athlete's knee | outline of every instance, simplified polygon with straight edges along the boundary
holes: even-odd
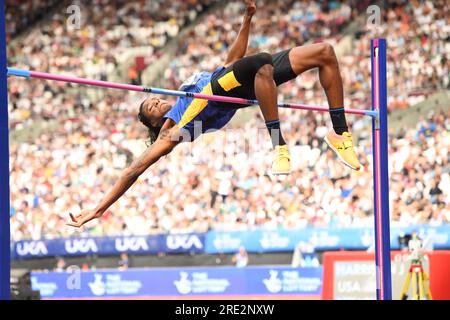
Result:
[[[336,55],[334,49],[332,45],[328,43],[321,43],[319,44],[318,45],[318,58],[319,58],[322,65],[332,64],[337,62]]]
[[[256,77],[266,78],[271,79],[273,79],[273,74],[274,70],[272,65],[268,64],[265,64],[259,68],[256,74]]]

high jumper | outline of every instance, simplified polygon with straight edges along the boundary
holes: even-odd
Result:
[[[230,48],[225,63],[213,72],[202,72],[195,74],[182,84],[180,90],[188,92],[241,98],[249,100],[257,99],[274,148],[275,155],[270,172],[275,175],[288,174],[290,170],[290,157],[287,145],[282,135],[278,113],[277,87],[286,82],[294,79],[304,72],[318,67],[320,82],[326,94],[333,127],[325,137],[326,142],[344,164],[357,171],[361,166],[357,158],[345,116],[343,86],[338,63],[333,47],[326,43],[321,43],[296,47],[273,54],[263,52],[249,56],[245,56],[247,50],[252,18],[257,11],[255,0],[245,0],[246,10],[238,36]],[[70,214],[71,220],[68,224],[78,228],[94,218],[98,218],[131,187],[141,174],[162,157],[168,154],[181,142],[192,142],[202,133],[220,129],[230,121],[238,109],[249,106],[194,98],[180,96],[173,107],[168,101],[154,97],[147,98],[140,104],[138,118],[148,129],[152,145],[125,170],[112,188],[94,209],[82,211],[78,216]]]

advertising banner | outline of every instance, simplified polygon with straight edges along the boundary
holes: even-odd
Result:
[[[95,237],[42,240],[29,240],[19,241],[12,244],[12,259],[19,259],[52,256],[70,256],[94,254],[99,255],[115,255],[124,252],[135,254],[180,253],[206,253],[210,254],[223,253],[236,253],[242,245],[249,252],[263,253],[268,252],[291,252],[298,244],[303,243],[322,251],[339,250],[365,250],[372,246],[374,238],[373,228],[315,228],[309,227],[301,229],[275,229],[271,230],[259,229],[245,231],[227,232],[211,231],[207,233],[173,234],[167,234],[143,236],[105,237]],[[414,229],[422,239],[428,239],[432,242],[435,249],[450,249],[450,225],[446,225],[434,227],[424,225],[401,228],[391,227],[391,249],[400,249],[398,237],[402,234],[411,233]]]
[[[245,247],[248,252],[267,252],[290,251],[294,250],[295,246],[300,243],[310,244],[318,250],[365,250],[372,246],[374,239],[374,235],[373,228],[305,228],[301,229],[283,229],[265,230],[261,229],[248,231],[224,232],[216,232],[212,231],[206,234],[205,247],[205,253],[228,253],[237,252],[240,246]],[[446,225],[434,227],[424,225],[422,226],[412,226],[403,228],[391,227],[391,245],[393,249],[399,249],[400,245],[398,239],[401,234],[410,233],[415,230],[422,239],[430,238],[435,249],[441,249],[450,248],[450,225]]]
[[[69,272],[35,272],[31,274],[31,281],[33,290],[39,290],[42,298],[118,298],[122,297],[135,298],[177,297],[222,296],[245,296],[286,295],[293,296],[297,295],[320,296],[322,285],[322,267],[314,267],[294,268],[287,266],[256,266],[243,268],[229,267],[197,268],[167,268],[115,270],[84,271],[76,270]]]
[[[29,241],[25,240],[14,243],[12,250],[12,254],[15,259],[29,258],[51,256],[72,256],[93,254],[102,255],[117,255],[123,252],[138,254],[156,254],[161,252],[168,253],[203,253],[205,234],[172,234],[170,235],[132,236],[118,237],[97,237],[75,238],[62,239]]]

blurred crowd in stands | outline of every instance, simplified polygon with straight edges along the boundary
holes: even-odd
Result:
[[[362,19],[362,24],[355,28],[356,36],[351,48],[339,54],[339,58],[348,107],[367,107],[367,98],[371,96],[370,69],[370,40],[376,32],[377,36],[386,38],[389,45],[388,52],[388,71],[389,109],[406,108],[422,100],[432,92],[443,88],[450,89],[450,5],[444,1],[389,1],[390,5],[386,8],[379,28],[373,30],[373,25]],[[336,46],[344,36],[343,30],[357,15],[365,13],[370,2],[360,1],[351,8],[346,0],[341,4],[335,1],[290,1],[278,0],[265,2],[264,7],[259,11],[253,27],[249,53],[263,51],[273,53],[310,42],[326,41]],[[199,70],[213,70],[226,58],[227,50],[235,38],[242,19],[239,2],[230,2],[222,12],[213,12],[191,32],[191,36],[180,40],[178,52],[163,76],[169,87],[177,87],[192,73]],[[285,85],[280,91],[283,98],[321,104],[325,103],[316,72],[312,71]]]
[[[307,226],[373,226],[371,155],[371,137],[367,119],[347,116],[359,136],[357,151],[365,168],[357,173],[345,168],[322,141],[330,125],[329,115],[291,110],[281,110],[282,127],[290,147],[294,170],[288,177],[276,179],[267,175],[271,163],[270,144],[262,118],[258,116],[228,126],[226,130],[201,137],[193,144],[181,145],[144,174],[136,184],[98,221],[94,221],[82,230],[66,227],[68,213],[94,207],[134,157],[143,151],[146,130],[136,119],[137,106],[144,96],[109,90],[97,100],[85,94],[86,90],[62,83],[9,78],[10,122],[21,122],[23,127],[36,125],[36,119],[57,121],[58,127],[53,131],[45,132],[33,140],[11,143],[11,233],[13,239],[90,235],[117,235],[218,230],[244,230],[257,227],[274,228],[278,227],[295,228]],[[162,77],[165,88],[176,88],[195,71],[214,70],[224,60],[228,47],[236,37],[243,11],[242,1],[230,1],[225,5],[207,1],[113,1],[80,1],[83,17],[80,29],[68,29],[63,9],[48,13],[51,17],[27,29],[22,16],[9,15],[8,61],[13,66],[106,80],[120,62],[117,58],[118,53],[137,46],[150,46],[149,56],[156,58],[163,54],[168,39],[175,38],[178,43],[177,52]],[[390,136],[390,203],[393,226],[426,223],[437,225],[450,222],[450,111],[425,115],[415,128],[402,130]],[[449,5],[444,1],[391,1],[379,32],[389,40],[389,105],[391,109],[410,107],[434,91],[449,88]],[[297,45],[325,40],[336,46],[340,44],[350,23],[367,9],[361,0],[356,7],[337,1],[265,1],[258,1],[258,11],[253,24],[249,53],[264,51],[274,52]],[[370,30],[366,27],[355,36],[351,50],[344,51],[339,56],[348,107],[365,108],[370,100]],[[279,88],[280,99],[300,101],[310,104],[326,104],[316,73],[311,71]],[[176,39],[179,30],[193,21],[198,14],[209,9],[187,37]]]
[[[8,59],[9,64],[21,68],[53,73],[61,73],[103,80],[108,80],[108,76],[117,68],[121,54],[131,48],[148,47],[147,60],[154,61],[160,53],[158,49],[163,48],[170,38],[175,37],[181,29],[195,19],[198,14],[210,6],[216,0],[166,1],[162,0],[138,1],[79,0],[74,2],[67,0],[47,15],[39,25],[35,25],[17,39],[11,36],[16,32],[14,25],[27,18],[30,7],[47,9],[44,0],[40,6],[32,2],[18,6],[12,3],[6,9],[9,24]],[[67,89],[66,85],[59,83],[32,82],[26,83],[19,79],[12,78],[9,82],[11,95],[10,99],[12,108],[10,115],[12,122],[25,121],[36,117],[53,118],[66,115],[74,106],[70,103],[58,103],[65,94]],[[76,19],[69,19],[76,11],[66,9],[74,5],[78,6],[80,15],[79,26]],[[55,103],[61,107],[55,108]]]
[[[7,39],[8,40],[16,36],[26,29],[30,28],[30,26],[44,18],[46,14],[56,6],[58,2],[57,0],[24,0],[20,1],[14,0],[6,0],[5,3],[6,8],[5,17],[6,22],[5,24]]]

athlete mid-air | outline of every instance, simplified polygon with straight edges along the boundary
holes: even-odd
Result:
[[[338,63],[333,47],[325,43],[296,47],[273,54],[261,53],[245,57],[247,49],[252,17],[256,11],[255,0],[245,0],[247,8],[238,36],[230,48],[226,60],[222,66],[211,73],[207,72],[198,73],[189,78],[180,89],[185,91],[258,100],[274,149],[275,155],[271,169],[272,174],[288,174],[290,170],[290,158],[287,145],[280,130],[277,101],[277,87],[306,71],[315,68],[319,69],[319,79],[327,97],[333,127],[324,139],[344,164],[355,170],[359,170],[360,164],[354,150],[352,138],[347,125],[344,110],[343,86]],[[70,214],[71,221],[69,225],[79,227],[92,219],[101,217],[105,211],[127,191],[144,171],[161,158],[171,152],[177,144],[194,140],[201,134],[211,130],[223,128],[232,118],[238,109],[246,106],[217,102],[185,97],[179,98],[173,107],[165,100],[153,96],[144,100],[139,107],[139,119],[149,130],[152,145],[124,171],[113,187],[93,210],[85,210],[75,216]]]

